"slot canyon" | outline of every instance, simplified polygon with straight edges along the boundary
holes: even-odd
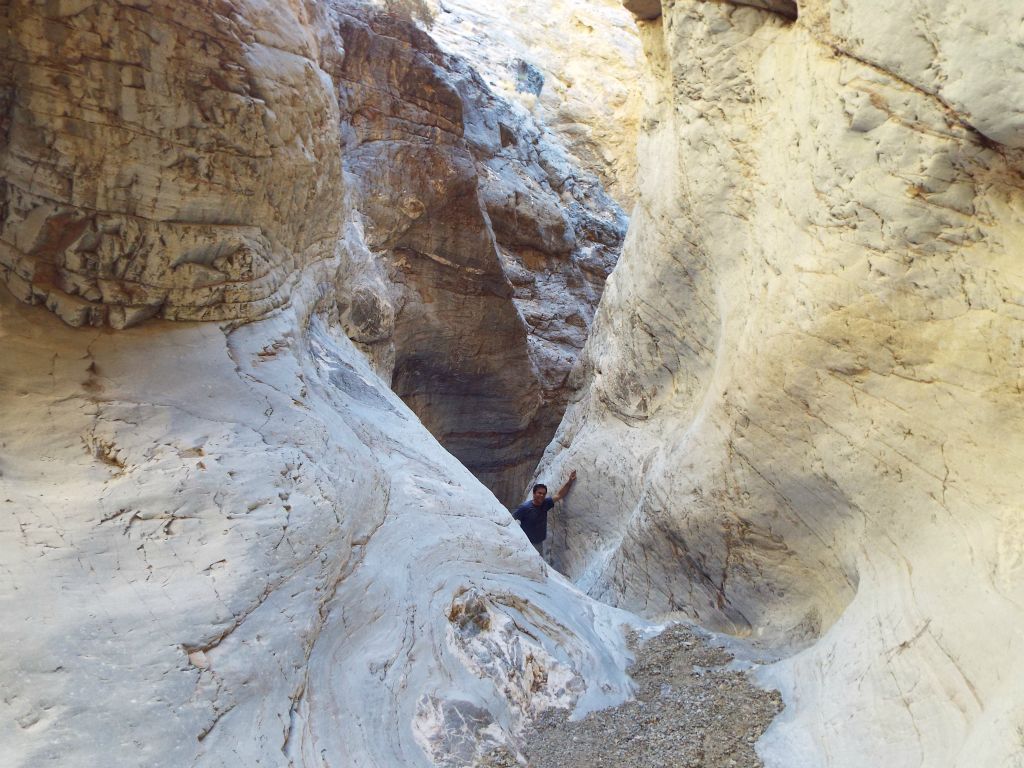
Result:
[[[0,0],[0,766],[388,767],[655,766],[806,768],[1024,768],[1024,400],[1024,223],[1024,6],[961,0],[506,0]],[[510,513],[540,481],[556,492],[574,471],[577,479],[552,510],[543,559]]]

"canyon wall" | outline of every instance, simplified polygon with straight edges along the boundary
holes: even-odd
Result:
[[[515,750],[526,717],[546,706],[596,706],[627,693],[620,625],[627,617],[586,599],[542,563],[495,498],[433,439],[344,336],[330,330],[315,305],[296,306],[313,286],[297,284],[290,309],[236,329],[156,321],[117,333],[71,329],[43,309],[0,296],[0,331],[5,351],[0,369],[5,419],[0,427],[3,549],[0,730],[6,766],[229,766],[262,764],[308,766],[466,765],[500,744]]]
[[[581,475],[555,530],[556,565],[596,597],[651,613],[673,610],[793,655],[765,674],[784,691],[788,708],[760,745],[768,766],[1020,766],[1024,717],[1015,681],[1021,676],[1024,567],[1021,376],[1024,369],[1024,283],[1018,264],[1024,239],[1024,159],[1020,146],[1021,12],[990,3],[918,3],[895,12],[871,2],[733,3],[680,0],[660,4],[633,2],[655,84],[649,90],[639,152],[639,198],[621,261],[609,282],[574,383],[580,389],[541,467],[553,476],[574,467]]]
[[[562,0],[539,7],[533,0],[510,0],[500,3],[478,3],[467,0],[431,0],[430,34],[443,46],[470,61],[494,91],[540,119],[545,128],[557,135],[578,164],[599,176],[608,192],[628,210],[636,199],[636,143],[640,127],[643,69],[641,46],[631,14],[616,0]]]
[[[523,422],[535,425],[551,377],[572,365],[564,350],[579,347],[624,222],[591,177],[575,170],[522,119],[501,123],[501,107],[413,27],[349,4],[249,2],[0,4],[0,272],[9,290],[0,291],[0,486],[1,744],[10,765],[307,766],[466,765],[500,743],[515,748],[526,717],[545,706],[593,707],[628,694],[620,612],[592,602],[543,564],[494,497],[434,439],[388,385],[392,375],[411,402],[445,395],[417,382],[479,375],[534,401]],[[544,311],[543,286],[569,284],[536,342],[527,331],[531,299]],[[497,345],[508,353],[516,380],[493,381]],[[463,368],[444,368],[445,355],[467,357]],[[442,362],[415,367],[417,352]]]
[[[519,739],[525,719],[548,705],[589,708],[627,695],[620,625],[632,617],[592,601],[538,560],[504,510],[457,458],[509,503],[521,492],[570,392],[573,400],[539,471],[553,483],[575,468],[581,478],[554,518],[555,564],[593,597],[652,615],[673,611],[746,638],[779,660],[761,673],[784,692],[788,707],[759,746],[768,767],[1021,766],[1024,527],[1020,513],[1024,321],[1024,130],[1021,14],[993,3],[757,0],[726,2],[631,0],[649,70],[643,115],[634,114],[627,72],[636,43],[609,2],[480,8],[456,1],[434,5],[437,43],[409,21],[350,2],[0,3],[0,277],[10,291],[0,294],[0,500],[3,516],[0,738],[14,765],[467,765]],[[596,303],[621,245],[626,220],[595,174],[636,214],[581,358]],[[582,45],[608,66],[569,64]],[[450,51],[463,47],[482,74]],[[639,132],[637,173],[628,148]]]
[[[566,381],[584,343],[605,280],[617,258],[626,226],[625,215],[603,190],[596,177],[579,169],[551,133],[495,95],[464,60],[443,53],[424,32],[394,16],[340,13],[338,32],[346,54],[333,75],[339,89],[344,172],[353,182],[352,202],[361,226],[351,239],[365,256],[344,280],[358,286],[355,297],[341,306],[345,326],[432,433],[508,505],[517,504],[544,449],[558,425],[568,394]]]
[[[289,304],[294,282],[310,267],[337,260],[321,290],[335,295],[338,321],[437,438],[509,505],[517,502],[561,416],[567,396],[566,379],[582,348],[603,284],[619,253],[627,219],[593,174],[582,170],[553,134],[493,92],[466,62],[444,53],[412,22],[354,3],[239,6],[224,13],[212,6],[142,9],[110,2],[43,13],[30,4],[7,4],[0,77],[0,278],[20,300],[45,305],[72,326],[125,328],[153,317],[181,320],[250,321]]]

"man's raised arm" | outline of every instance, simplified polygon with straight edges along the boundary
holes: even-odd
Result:
[[[576,478],[576,471],[572,470],[569,475],[568,479],[565,483],[555,494],[553,498],[554,501],[559,501],[566,496],[570,489]]]

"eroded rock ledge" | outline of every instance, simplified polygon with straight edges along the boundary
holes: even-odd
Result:
[[[146,7],[117,3],[92,4],[76,10],[7,2],[8,23],[2,39],[0,79],[5,116],[0,153],[3,181],[0,187],[0,263],[4,280],[18,299],[44,304],[71,325],[127,327],[150,317],[197,320],[255,319],[287,301],[295,274],[310,263],[334,257],[342,217],[337,105],[317,66],[318,51],[294,23],[270,8],[236,10],[216,3],[158,4]]]
[[[318,291],[335,296],[338,321],[443,443],[509,504],[521,493],[565,406],[567,373],[578,358],[606,277],[621,247],[627,219],[594,176],[579,170],[551,134],[495,95],[463,60],[445,54],[415,25],[354,2],[324,3],[290,10],[199,2],[185,7],[94,4],[74,13],[11,2],[0,54],[0,277],[19,300],[44,305],[72,326],[128,328],[149,318],[250,322],[287,305],[304,272],[320,274]]]

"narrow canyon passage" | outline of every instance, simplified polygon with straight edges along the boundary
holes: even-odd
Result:
[[[569,393],[567,378],[581,351],[606,278],[619,254],[628,219],[594,174],[580,167],[559,138],[517,103],[499,97],[463,57],[448,55],[409,19],[351,11],[342,14],[339,32],[345,44],[345,58],[335,75],[342,105],[343,169],[360,182],[358,203],[368,256],[358,293],[339,308],[348,333],[378,364],[378,370],[438,440],[508,506],[517,504],[562,416]]]

